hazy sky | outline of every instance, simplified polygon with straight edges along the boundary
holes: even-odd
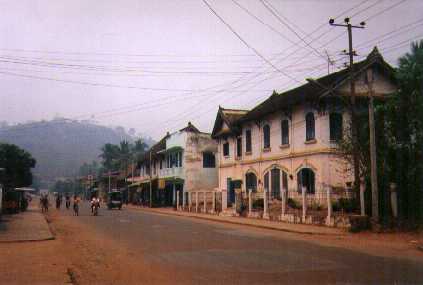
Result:
[[[331,71],[337,70],[346,60],[341,51],[347,47],[347,37],[344,28],[329,27],[328,18],[339,16],[338,21],[343,21],[344,16],[352,16],[352,22],[357,24],[366,19],[366,29],[354,29],[353,36],[359,59],[369,53],[374,45],[378,45],[386,60],[395,66],[397,57],[406,52],[412,39],[423,38],[423,1],[416,0],[318,1],[233,0],[206,0],[210,5],[250,47],[246,45],[212,13],[202,0],[164,0],[128,1],[104,0],[92,1],[82,0],[62,1],[50,0],[6,1],[0,0],[0,119],[18,123],[30,120],[52,119],[56,116],[79,119],[91,119],[103,125],[121,125],[127,128],[132,127],[157,139],[167,131],[179,129],[191,121],[203,131],[211,131],[218,106],[238,108],[251,108],[269,96],[273,89],[280,91],[295,87],[307,77],[316,77],[327,73],[326,52],[335,63]],[[266,61],[256,55],[256,50]]]

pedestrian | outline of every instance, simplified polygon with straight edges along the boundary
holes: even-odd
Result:
[[[80,198],[76,195],[74,195],[73,203],[74,215],[75,216],[79,216],[79,208]]]

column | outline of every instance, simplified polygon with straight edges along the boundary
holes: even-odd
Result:
[[[204,198],[203,196],[204,201],[203,210],[204,213],[207,213],[207,192],[205,191],[203,192]]]
[[[215,212],[215,207],[216,193],[214,190],[212,193],[212,206],[211,213],[214,214]]]
[[[199,207],[198,201],[199,203],[198,198],[198,192],[194,192],[195,194],[195,212],[198,212],[198,205]]]
[[[176,194],[176,210],[179,210],[180,207],[179,202],[179,195],[180,191],[177,191]]]
[[[306,207],[307,209],[306,200],[306,187],[304,186],[302,186],[302,222],[305,223],[306,215]]]
[[[328,184],[326,187],[327,193],[327,209],[328,211],[326,221],[326,225],[331,225],[332,211],[331,194],[331,188]]]
[[[185,210],[186,200],[186,193],[183,189],[182,191],[182,210]]]
[[[365,200],[364,195],[366,186],[365,183],[363,179],[361,179],[360,182],[360,212],[361,216],[365,216]]]
[[[221,198],[222,204],[222,212],[225,211],[226,211],[227,207],[227,191],[223,189],[221,192],[222,196],[222,200]]]
[[[252,214],[252,191],[250,191],[252,190],[248,191],[248,216],[251,216]]]
[[[281,217],[283,218],[285,216],[286,208],[286,204],[287,190],[286,188],[282,188],[281,195]]]
[[[264,205],[263,210],[263,219],[269,219],[268,206],[268,190],[267,192],[265,188],[264,187],[263,196],[263,201]]]
[[[173,193],[172,204],[175,205],[176,199],[176,185],[177,184],[173,183]]]
[[[190,213],[192,210],[192,192],[188,191],[187,194],[188,192],[188,209]]]

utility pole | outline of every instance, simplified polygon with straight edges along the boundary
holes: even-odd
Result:
[[[353,50],[352,37],[352,28],[359,28],[363,29],[366,23],[361,21],[360,26],[352,25],[349,18],[344,18],[344,24],[336,24],[333,19],[329,19],[329,24],[333,26],[346,27],[348,32],[349,48],[349,53],[348,51],[349,59],[350,86],[351,100],[351,121],[352,133],[353,155],[354,179],[354,188],[356,193],[360,192],[359,191],[360,181],[360,174],[358,146],[358,130],[356,112],[356,102],[354,72],[353,58],[355,54]]]
[[[371,177],[372,199],[372,216],[373,222],[379,222],[378,193],[377,168],[376,153],[375,131],[374,110],[373,85],[374,78],[372,69],[367,69],[366,79],[369,89],[369,99],[368,112],[369,116],[370,146],[371,171]]]

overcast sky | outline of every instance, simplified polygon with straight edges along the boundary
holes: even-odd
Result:
[[[204,131],[210,132],[219,106],[230,108],[252,108],[271,94],[272,90],[283,91],[297,86],[307,78],[327,74],[327,54],[334,63],[329,69],[334,72],[347,61],[340,51],[348,47],[345,29],[332,27],[327,24],[329,18],[339,16],[337,22],[342,22],[345,16],[351,16],[355,25],[366,19],[366,28],[353,30],[353,42],[360,59],[366,56],[376,44],[387,61],[395,65],[398,57],[408,51],[410,40],[423,38],[423,0],[316,1],[236,0],[207,0],[212,9],[241,37],[242,41],[200,0],[144,0],[102,0],[94,1],[80,0],[62,1],[50,0],[6,1],[0,0],[0,121],[21,122],[62,117],[78,119],[91,119],[103,125],[120,125],[148,134],[157,140],[167,131],[177,130],[190,121]]]

